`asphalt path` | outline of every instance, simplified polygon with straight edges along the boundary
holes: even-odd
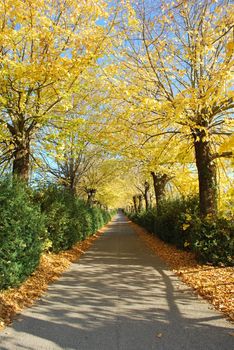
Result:
[[[197,350],[230,350],[234,349],[233,325],[224,319],[221,313],[216,311],[205,301],[198,297],[170,271],[166,265],[150,251],[138,237],[122,214],[118,214],[109,226],[105,234],[99,238],[89,250],[55,283],[50,286],[47,293],[32,307],[27,309],[14,321],[12,326],[0,333],[0,350],[38,349],[43,350],[72,349],[87,350]]]

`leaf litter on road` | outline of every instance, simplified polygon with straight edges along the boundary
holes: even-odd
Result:
[[[101,229],[94,235],[81,242],[77,243],[73,248],[66,251],[61,252],[57,254],[51,253],[44,254],[41,256],[40,263],[38,267],[33,274],[18,287],[16,288],[11,288],[0,292],[0,330],[4,329],[6,325],[11,324],[14,316],[22,311],[25,307],[29,307],[46,292],[48,285],[58,279],[64,271],[66,271],[71,263],[77,261],[80,257],[93,243],[101,235],[105,232],[107,226]]]
[[[180,278],[184,282],[191,287],[197,293],[212,304],[216,309],[224,313],[224,314],[229,320],[234,321],[234,269],[231,267],[222,267],[212,266],[208,264],[202,264],[197,261],[195,255],[191,252],[179,250],[175,246],[165,243],[156,236],[148,232],[143,228],[136,224],[131,222],[131,224],[136,232],[139,236],[153,252],[172,268],[172,269]]]

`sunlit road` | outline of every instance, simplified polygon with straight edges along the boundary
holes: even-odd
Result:
[[[105,234],[97,240],[88,252],[76,263],[55,283],[50,286],[47,294],[34,306],[25,310],[14,322],[12,326],[5,329],[0,335],[0,350],[41,349],[115,350],[148,350],[153,349],[162,350],[234,350],[234,337],[230,334],[234,331],[231,324],[224,319],[221,314],[211,309],[210,305],[193,294],[186,285],[182,284],[168,269],[144,244],[132,230],[126,219],[122,214],[118,214],[109,226]]]

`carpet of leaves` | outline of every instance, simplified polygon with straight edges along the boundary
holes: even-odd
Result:
[[[16,314],[20,313],[23,308],[32,306],[35,301],[42,296],[42,295],[47,289],[49,284],[58,279],[61,275],[69,266],[73,262],[77,261],[80,257],[93,243],[97,238],[105,232],[107,225],[96,233],[96,234],[81,242],[75,245],[72,249],[55,254],[51,253],[43,254],[41,258],[39,266],[31,276],[17,288],[11,288],[4,291],[0,292],[0,330],[4,329],[6,325],[11,324],[13,319]]]
[[[218,310],[224,313],[229,320],[234,321],[234,268],[230,267],[215,267],[210,265],[198,263],[193,253],[179,250],[175,247],[164,242],[154,235],[148,233],[145,229],[134,223],[131,223],[134,229],[141,239],[145,242],[147,246],[157,254],[180,278],[201,296],[206,299]]]

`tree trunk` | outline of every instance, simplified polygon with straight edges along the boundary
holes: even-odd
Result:
[[[136,214],[137,212],[137,196],[133,196],[133,200],[134,210]]]
[[[217,185],[216,170],[216,166],[215,162],[212,157],[211,146],[209,141],[202,141],[204,131],[198,131],[194,137],[194,141],[196,164],[198,173],[199,187],[199,201],[200,213],[201,217],[206,217],[207,215],[216,216],[217,214]]]
[[[30,146],[30,142],[29,138],[21,140],[17,139],[15,139],[15,149],[13,155],[14,156],[13,163],[13,175],[17,176],[26,182],[28,182],[29,178],[29,172]]]
[[[151,172],[151,173],[153,180],[154,187],[155,193],[156,202],[156,206],[158,214],[162,213],[161,212],[162,203],[165,199],[165,189],[166,185],[169,180],[169,177],[165,174],[161,175],[154,173],[156,172]]]
[[[90,188],[92,189],[87,189],[86,191],[88,196],[87,200],[87,204],[90,206],[92,206],[94,202],[95,196],[97,190],[95,189]]]
[[[143,196],[141,195],[136,196],[138,197],[138,212],[140,212],[142,210],[143,206]]]
[[[13,170],[12,168],[13,175],[17,176],[26,182],[28,182],[29,177],[30,165],[30,143],[31,141],[30,134],[33,128],[26,129],[25,124],[25,119],[23,115],[17,115],[11,118],[15,120],[12,124],[8,123],[7,125],[8,129],[11,134],[12,144],[14,146],[13,153]]]
[[[144,187],[144,193],[145,207],[147,211],[150,207],[150,201],[149,190],[150,186],[148,182],[146,181],[145,180]]]
[[[75,176],[71,175],[69,179],[69,189],[72,195],[75,197],[77,193],[76,185]]]

